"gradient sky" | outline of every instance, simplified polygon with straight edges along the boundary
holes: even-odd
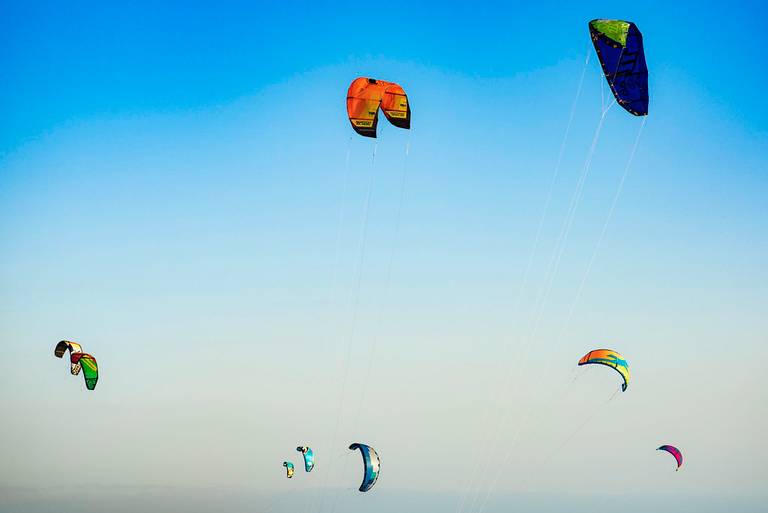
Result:
[[[578,2],[567,8],[552,2],[371,5],[310,2],[224,3],[208,8],[186,3],[19,3],[0,7],[0,333],[6,352],[0,363],[0,512],[198,511],[331,513],[403,511],[463,513],[544,512],[680,512],[758,511],[766,502],[768,395],[762,382],[768,356],[768,101],[768,10],[763,3]],[[568,212],[600,114],[604,82],[589,44],[587,21],[597,17],[632,19],[644,34],[651,89],[650,111],[631,169],[601,243],[601,233],[642,122],[616,107],[608,112],[571,225]],[[407,90],[414,114],[410,133],[381,122],[378,143],[353,135],[343,101],[350,80],[361,75],[396,81]],[[93,393],[51,351],[59,339],[77,340],[100,361],[101,380]],[[629,391],[613,396],[620,379],[611,370],[576,368],[579,357],[597,346],[619,349],[633,366]],[[382,457],[382,476],[372,492],[359,494],[360,456],[345,449],[353,440],[373,445]],[[578,100],[538,244],[536,237],[573,100]],[[309,475],[299,469],[296,444],[315,446],[318,467]],[[687,461],[680,471],[655,447],[667,443],[681,447]],[[295,479],[285,480],[282,461],[298,463]]]

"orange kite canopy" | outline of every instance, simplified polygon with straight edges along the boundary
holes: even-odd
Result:
[[[375,138],[378,119],[378,111],[380,107],[387,119],[397,128],[410,129],[411,112],[406,93],[399,84],[363,77],[354,79],[348,90],[347,99],[347,108],[348,116],[354,130],[362,136]]]

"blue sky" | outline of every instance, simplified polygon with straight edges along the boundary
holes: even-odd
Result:
[[[246,2],[214,6],[159,3],[104,4],[99,2],[49,3],[7,4],[3,18],[4,73],[3,110],[3,148],[8,148],[70,120],[149,111],[174,111],[227,102],[309,70],[355,59],[383,58],[410,62],[472,77],[507,77],[557,64],[564,59],[580,56],[583,48],[574,42],[582,35],[586,11],[631,19],[655,36],[646,42],[656,73],[671,68],[695,78],[696,87],[740,120],[757,129],[768,113],[760,97],[767,77],[757,64],[766,58],[760,41],[765,28],[763,4],[756,2],[709,4],[706,9],[695,8],[693,3],[646,2],[618,5],[614,2],[596,2],[568,7],[547,2],[517,3],[439,4],[418,2],[392,14],[362,13],[358,4],[285,2],[256,5]]]
[[[387,6],[381,13],[353,4],[230,3],[213,7],[135,2],[127,6],[81,3],[3,6],[0,102],[0,335],[10,349],[0,364],[0,405],[14,413],[2,424],[0,490],[10,500],[0,511],[114,511],[116,501],[131,511],[197,510],[342,512],[368,508],[491,513],[525,505],[524,511],[610,511],[620,499],[630,511],[724,511],[736,504],[746,511],[764,502],[768,466],[760,439],[768,426],[762,374],[767,355],[768,164],[765,6],[634,3],[417,5]],[[595,16],[632,19],[644,34],[651,89],[650,114],[611,222],[605,223],[641,122],[618,108],[609,110],[560,259],[557,243],[600,115],[602,82],[585,26]],[[410,133],[381,123],[378,143],[354,136],[343,109],[346,86],[360,74],[398,81],[409,94],[414,116]],[[76,339],[99,359],[103,377],[91,394],[49,353],[60,338]],[[573,368],[584,352],[605,344],[622,351],[634,368],[631,389],[612,399],[616,375]],[[359,457],[344,450],[351,441],[368,442],[382,454],[382,479],[370,494],[357,494]],[[287,483],[281,463],[305,442],[317,448],[318,468]],[[575,117],[537,246],[534,241],[573,100]],[[653,449],[664,443],[679,445],[687,457],[678,474]],[[71,476],[90,486],[74,501]],[[90,448],[73,457],[73,437]],[[580,97],[575,95],[582,70],[586,75]]]

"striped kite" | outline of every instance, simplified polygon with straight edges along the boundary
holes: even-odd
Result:
[[[70,359],[72,364],[78,364],[82,365],[86,386],[88,390],[94,390],[98,380],[98,367],[96,359],[92,355],[85,353],[72,353]]]
[[[622,376],[623,380],[622,387],[622,391],[626,391],[630,377],[629,365],[622,355],[615,351],[608,349],[597,349],[591,351],[579,360],[578,365],[596,364],[605,365],[614,369]]]

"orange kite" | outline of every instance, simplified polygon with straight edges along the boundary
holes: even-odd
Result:
[[[387,119],[395,126],[400,128],[409,129],[411,112],[406,93],[399,84],[363,77],[359,77],[353,81],[348,90],[347,99],[347,110],[350,121],[354,130],[362,136],[375,138],[378,119],[378,111],[380,107]]]

